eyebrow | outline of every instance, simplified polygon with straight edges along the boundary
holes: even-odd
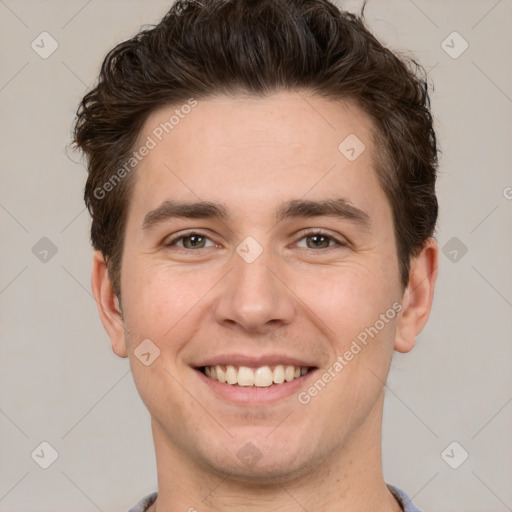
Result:
[[[279,207],[276,213],[276,221],[279,222],[285,219],[290,218],[312,217],[319,216],[329,216],[351,221],[368,231],[371,227],[371,220],[369,215],[363,210],[355,206],[348,200],[344,198],[337,198],[331,199],[315,201],[305,200],[292,200],[285,203]]]
[[[323,216],[330,216],[353,222],[366,230],[370,230],[371,226],[370,216],[363,210],[355,206],[345,198],[338,198],[317,201],[309,200],[290,200],[279,206],[275,214],[276,223],[292,218],[301,218]],[[217,219],[225,221],[229,218],[228,210],[223,204],[207,201],[185,202],[166,200],[159,206],[145,215],[142,225],[144,231],[149,230],[161,223],[176,218],[203,219]]]
[[[159,224],[171,219],[176,218],[204,219],[213,218],[224,220],[228,219],[228,214],[227,210],[222,204],[204,201],[192,202],[182,202],[166,200],[159,206],[145,215],[142,227],[143,230],[148,230]]]

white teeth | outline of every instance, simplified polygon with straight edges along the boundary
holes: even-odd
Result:
[[[273,382],[277,384],[283,383],[285,379],[285,374],[283,365],[279,365],[275,367],[273,374]]]
[[[254,381],[256,387],[267,387],[272,385],[273,381],[273,374],[268,366],[264,366],[257,369],[254,375]],[[252,373],[252,370],[248,369],[251,373]]]
[[[226,381],[226,374],[223,370],[218,364],[217,366],[215,366],[217,376],[217,380],[222,383],[225,383]]]
[[[250,368],[241,366],[239,369],[238,373],[238,377],[237,381],[239,386],[253,386],[255,383],[255,374]]]
[[[226,382],[229,384],[237,384],[238,380],[238,373],[234,366],[230,365],[228,365],[226,371]]]
[[[268,387],[274,384],[280,384],[284,382],[290,382],[307,374],[309,369],[306,367],[296,367],[292,365],[279,365],[275,366],[273,371],[269,366],[263,366],[256,369],[244,366],[236,367],[232,365],[223,366],[217,365],[204,368],[204,373],[212,379],[224,383],[246,387]]]
[[[285,371],[285,380],[288,382],[293,381],[295,377],[295,367],[293,366],[286,366]]]

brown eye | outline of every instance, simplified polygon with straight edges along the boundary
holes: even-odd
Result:
[[[348,245],[346,243],[334,237],[327,233],[314,231],[309,233],[304,233],[302,238],[297,243],[298,247],[309,249],[329,249],[336,246],[341,247]]]
[[[201,235],[196,234],[192,234],[184,237],[182,237],[183,245],[184,248],[190,249],[199,248],[203,248],[205,244],[206,238]]]
[[[192,232],[187,234],[179,236],[165,243],[166,247],[170,248],[175,246],[179,248],[190,250],[199,249],[215,246],[215,245],[211,239],[205,235],[200,233]]]
[[[330,237],[324,235],[318,234],[312,234],[314,235],[309,235],[305,237],[307,241],[307,247],[312,249],[325,248],[329,247],[332,240]]]

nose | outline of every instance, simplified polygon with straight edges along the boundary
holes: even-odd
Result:
[[[234,268],[229,272],[219,288],[214,314],[217,321],[225,326],[233,328],[237,327],[247,332],[262,334],[268,334],[269,330],[288,325],[292,322],[297,309],[293,294],[291,285],[286,283],[285,271],[276,259],[271,258],[270,250],[263,250],[260,256],[250,263],[235,253],[233,257]]]

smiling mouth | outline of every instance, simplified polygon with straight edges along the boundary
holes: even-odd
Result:
[[[201,372],[209,378],[216,381],[234,386],[247,387],[259,387],[263,388],[281,384],[291,382],[304,376],[314,369],[313,367],[302,367],[290,365],[262,366],[255,368],[245,366],[223,365],[216,365],[214,366],[205,366],[198,368]]]

